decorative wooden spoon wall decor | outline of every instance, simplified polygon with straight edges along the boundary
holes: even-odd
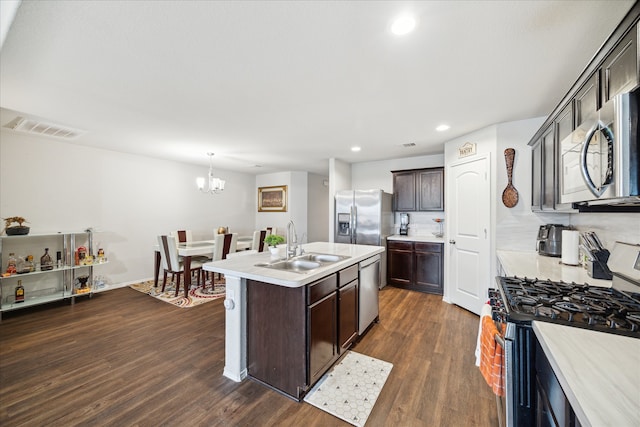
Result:
[[[508,208],[512,208],[517,205],[519,196],[517,190],[512,184],[512,179],[513,165],[515,154],[515,150],[512,148],[507,148],[504,153],[506,164],[508,180],[508,184],[503,192],[502,197],[503,204]]]

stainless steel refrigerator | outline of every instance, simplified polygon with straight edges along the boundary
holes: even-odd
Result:
[[[386,248],[386,238],[392,234],[393,226],[392,195],[381,190],[346,190],[335,193],[335,233],[334,242],[341,243],[382,246]],[[378,316],[379,307],[378,302],[378,290],[386,285],[386,253],[374,259],[365,260],[360,264],[359,281],[359,333],[362,334],[366,329]]]

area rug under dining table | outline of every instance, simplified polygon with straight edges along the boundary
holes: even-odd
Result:
[[[209,280],[204,288],[200,285],[193,284],[189,290],[187,298],[182,290],[175,297],[175,284],[172,282],[167,282],[164,293],[161,291],[162,287],[160,282],[157,288],[154,288],[154,280],[147,281],[130,285],[132,289],[149,295],[155,298],[181,308],[188,308],[196,306],[224,297],[226,291],[225,280],[223,276],[221,279],[216,279],[213,291]]]

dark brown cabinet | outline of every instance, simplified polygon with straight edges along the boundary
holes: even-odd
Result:
[[[612,98],[617,94],[627,92],[634,89],[639,83],[638,57],[637,50],[637,35],[638,25],[636,25],[619,43],[607,57],[600,69],[601,91],[601,106]]]
[[[247,280],[247,370],[250,377],[299,400],[306,392],[338,359],[342,350],[346,350],[358,337],[358,263],[308,285],[296,288],[275,285],[251,280]]]
[[[396,241],[391,240],[387,242],[388,284],[401,288],[442,295],[443,291],[443,243]]]
[[[427,211],[440,211],[444,210],[444,168],[431,168],[427,169],[402,171],[393,171],[394,210],[406,212]]]
[[[338,307],[338,339],[339,347],[338,349],[341,353],[349,348],[358,336],[358,306],[359,298],[358,265],[355,265],[339,272]]]
[[[309,304],[307,309],[308,323],[308,375],[309,373],[308,384],[313,384],[329,369],[339,356],[337,334],[337,309],[336,274],[309,286]]]
[[[404,172],[393,172],[394,211],[417,211],[416,198],[416,184],[414,171],[408,171]]]
[[[535,367],[536,395],[536,427],[580,427],[581,424],[577,418],[546,356],[539,343],[536,341]]]
[[[560,184],[559,155],[561,143],[574,129],[574,104],[570,103],[563,109],[554,122],[549,125],[532,148],[532,211],[559,212],[572,212],[571,204],[560,204]]]

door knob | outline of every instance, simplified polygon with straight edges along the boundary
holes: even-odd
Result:
[[[454,240],[449,240],[450,245],[451,244],[455,244],[457,242]]]

